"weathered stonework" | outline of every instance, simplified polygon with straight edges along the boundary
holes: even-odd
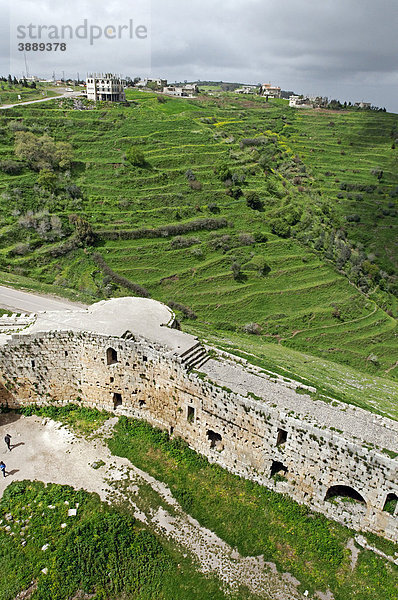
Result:
[[[61,312],[56,317],[58,331],[45,330],[55,314],[38,316],[36,323],[22,332],[7,336],[0,347],[0,402],[14,408],[31,403],[58,403],[81,402],[85,405],[143,419],[184,439],[197,451],[235,473],[290,496],[333,519],[359,530],[368,530],[396,541],[398,537],[398,509],[393,516],[383,509],[387,498],[398,498],[398,461],[381,451],[398,449],[398,423],[337,402],[332,406],[299,394],[282,382],[271,382],[259,369],[224,358],[209,359],[199,372],[187,370],[189,356],[202,356],[203,351],[194,337],[168,329],[156,330],[156,322],[146,338],[119,325],[115,336],[111,331],[103,332],[101,305],[108,310],[108,303],[101,303],[88,330],[84,311],[70,312],[64,319]],[[130,305],[122,298],[124,311]],[[112,300],[112,307],[118,307],[117,300]],[[136,299],[131,309],[137,311]]]

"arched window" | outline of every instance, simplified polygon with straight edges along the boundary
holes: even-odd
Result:
[[[384,505],[383,510],[393,515],[396,509],[398,502],[398,498],[397,494],[393,493],[389,493],[386,498]]]
[[[350,499],[363,504],[366,504],[366,502],[362,495],[353,488],[349,486],[343,485],[336,485],[330,487],[327,492],[325,496],[325,500],[330,500],[330,499],[339,497],[344,498]]]
[[[118,361],[117,355],[117,351],[112,348],[108,348],[106,353],[107,365],[109,365],[116,364]]]

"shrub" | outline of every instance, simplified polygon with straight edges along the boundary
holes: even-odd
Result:
[[[260,335],[262,330],[262,329],[258,323],[252,322],[243,326],[242,328],[242,332],[254,335]]]
[[[271,230],[272,232],[280,237],[285,238],[291,237],[290,236],[290,228],[289,224],[283,219],[281,218],[277,218],[270,222]]]
[[[258,193],[253,191],[251,191],[246,193],[246,203],[248,207],[254,210],[262,211],[264,207],[262,202],[259,197]]]
[[[188,169],[185,173],[185,177],[186,177],[188,181],[194,181],[196,180],[196,176],[195,175],[191,169]]]
[[[166,237],[202,230],[209,230],[209,231],[227,227],[229,222],[224,218],[206,218],[182,223],[177,223],[163,226],[158,228],[150,229],[145,229],[110,231],[105,231],[101,232],[101,239],[112,240],[122,239],[126,240],[131,239]]]
[[[253,245],[255,243],[255,239],[253,235],[248,233],[240,233],[238,237],[238,241],[240,245],[245,246]]]
[[[227,187],[226,192],[227,195],[230,196],[235,199],[239,199],[243,194],[242,189],[238,186],[230,186],[232,187]]]
[[[37,181],[38,185],[42,188],[51,191],[55,190],[57,186],[57,178],[56,174],[52,171],[48,169],[42,169],[39,173]]]
[[[357,214],[350,214],[352,215],[347,215],[346,218],[347,222],[360,222],[360,216]]]
[[[43,169],[61,168],[62,169],[69,167],[73,159],[73,150],[71,144],[64,142],[55,142],[51,137],[46,134],[38,137],[30,132],[24,132],[18,131],[15,136],[15,153],[18,158],[25,160],[32,169],[39,171]]]
[[[222,163],[214,168],[214,171],[217,176],[220,180],[224,182],[232,179],[232,174],[230,169],[228,165],[224,163]]]
[[[104,259],[99,253],[95,253],[92,257],[94,261],[101,269],[104,273],[108,275],[113,282],[132,291],[139,296],[146,298],[149,298],[150,296],[149,292],[143,287],[130,281],[114,272],[107,264]]]
[[[186,248],[196,244],[200,243],[200,239],[196,237],[187,237],[177,236],[171,241],[170,245],[172,249],[175,249]]]
[[[7,174],[12,175],[18,175],[22,172],[23,166],[22,164],[16,161],[9,159],[8,160],[4,160],[0,161],[0,170]]]
[[[231,269],[233,277],[236,281],[238,281],[242,278],[241,265],[239,262],[235,261],[234,261],[231,266]]]
[[[258,136],[260,137],[252,138],[243,138],[240,142],[240,146],[243,150],[244,147],[251,147],[262,146],[268,143],[268,139],[267,138],[263,136]]]
[[[132,146],[127,150],[125,155],[127,160],[131,165],[139,167],[145,167],[146,165],[146,161],[144,153],[137,147],[139,146]]]
[[[190,308],[182,304],[172,301],[170,301],[166,304],[173,310],[177,310],[183,313],[184,316],[190,319],[195,320],[197,319],[197,316],[195,312]]]
[[[202,188],[202,184],[200,181],[196,180],[190,180],[189,183],[190,188],[193,190],[200,191]]]

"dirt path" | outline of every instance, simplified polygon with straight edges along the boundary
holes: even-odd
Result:
[[[185,551],[192,555],[202,572],[216,575],[225,583],[234,587],[244,584],[253,592],[268,600],[297,600],[306,597],[296,591],[299,583],[289,574],[279,574],[272,563],[264,564],[262,557],[243,557],[212,532],[203,527],[182,510],[167,487],[135,467],[126,459],[112,456],[103,442],[98,438],[90,441],[76,436],[66,428],[51,420],[34,417],[24,417],[11,413],[0,416],[0,459],[5,462],[9,476],[0,478],[0,497],[7,486],[16,480],[31,479],[68,485],[98,493],[103,501],[128,500],[134,508],[135,516],[146,524],[159,535],[171,538]],[[149,485],[160,499],[159,505],[150,507],[139,499],[140,487]],[[9,453],[3,440],[5,433],[12,435],[13,450]],[[108,421],[103,428],[103,435],[109,435],[117,418]],[[105,462],[105,466],[95,469],[90,465],[101,460]]]

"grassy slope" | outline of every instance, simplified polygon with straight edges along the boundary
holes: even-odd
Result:
[[[0,89],[0,106],[19,102],[19,101],[23,102],[42,99],[44,94],[49,97],[56,96],[58,92],[44,84],[37,84],[36,89],[25,88],[21,85],[13,85],[9,86],[8,82],[1,82]],[[21,99],[17,98],[20,94]]]
[[[153,94],[129,92],[136,105],[129,107],[101,107],[92,111],[70,111],[66,102],[60,108],[40,107],[9,110],[2,121],[3,141],[0,158],[12,155],[12,136],[7,131],[7,121],[18,118],[38,132],[46,130],[58,140],[71,140],[81,167],[76,167],[71,177],[85,192],[84,200],[55,201],[42,199],[31,189],[37,176],[29,169],[14,177],[0,173],[0,189],[20,186],[24,200],[16,197],[2,203],[1,254],[3,268],[10,263],[12,272],[63,288],[75,288],[90,301],[103,294],[102,275],[82,249],[53,260],[47,249],[60,243],[44,244],[33,231],[19,228],[11,212],[14,203],[23,212],[48,206],[66,222],[69,213],[81,212],[98,232],[136,229],[210,217],[227,217],[229,226],[217,232],[201,231],[186,236],[194,239],[190,248],[173,248],[169,238],[105,241],[97,247],[113,270],[148,289],[152,297],[167,302],[171,300],[190,306],[199,315],[189,330],[205,336],[215,334],[233,339],[232,345],[263,356],[268,347],[274,366],[291,360],[286,346],[320,358],[316,371],[308,374],[313,383],[323,382],[325,372],[339,371],[338,362],[373,376],[397,379],[396,319],[379,308],[380,294],[363,295],[318,254],[292,239],[280,238],[270,232],[269,220],[287,206],[307,207],[319,190],[337,218],[355,211],[361,215],[361,223],[350,227],[349,236],[369,246],[387,270],[396,260],[396,218],[391,215],[375,219],[374,205],[379,213],[392,203],[388,193],[396,184],[390,134],[396,120],[396,115],[361,112],[343,113],[295,112],[282,101],[271,103],[224,98],[199,101],[170,100],[160,105]],[[280,172],[286,174],[284,191],[278,174],[267,177],[257,168],[253,151],[239,148],[241,138],[272,134],[282,155]],[[213,165],[225,160],[237,171],[246,172],[245,190],[257,190],[266,203],[264,213],[248,209],[244,198],[233,199],[226,195],[224,185],[213,172]],[[364,194],[360,201],[343,192],[343,198],[337,199],[341,182],[373,183],[378,180],[369,171],[379,166],[384,171],[379,194]],[[151,168],[140,169],[123,166],[123,155],[132,143],[140,143]],[[265,259],[272,269],[265,278],[249,268],[252,257]],[[385,411],[397,389],[390,380],[380,394],[380,408]],[[16,242],[26,242],[27,236],[36,250],[20,257],[10,253]],[[263,336],[254,339],[238,332],[250,321],[261,325]],[[245,245],[240,235],[266,232],[268,242]],[[203,185],[202,190],[191,190],[184,174],[190,168]],[[244,280],[235,282],[230,269],[234,259],[243,264]],[[292,158],[296,153],[304,160],[304,168],[297,171]],[[306,190],[302,191],[292,183],[292,175],[299,175]],[[369,407],[382,386],[374,380]],[[353,384],[350,394],[360,400],[362,395]],[[370,354],[378,355],[376,364],[366,359]],[[118,288],[111,293],[123,296],[127,291]],[[377,234],[368,239],[369,230],[377,227]],[[361,380],[361,374],[352,372],[353,379]],[[394,301],[390,299],[390,308],[395,311]],[[340,317],[333,315],[337,305]]]
[[[205,596],[221,600],[227,597],[220,588],[220,582],[213,578],[205,578],[189,560],[168,542],[161,542],[130,515],[128,509],[110,507],[101,501],[97,495],[54,484],[45,485],[40,482],[23,481],[11,484],[0,501],[0,552],[2,575],[0,579],[0,600],[13,600],[18,593],[30,587],[33,580],[37,583],[37,588],[30,597],[34,600],[63,600],[74,597],[81,597],[83,592],[95,600],[122,598],[145,600],[199,600]],[[78,506],[77,517],[68,517],[68,508]],[[240,590],[238,598],[252,598],[244,590]],[[237,598],[235,592],[227,598]],[[45,543],[49,547],[43,551]],[[41,572],[46,568],[48,573]]]

